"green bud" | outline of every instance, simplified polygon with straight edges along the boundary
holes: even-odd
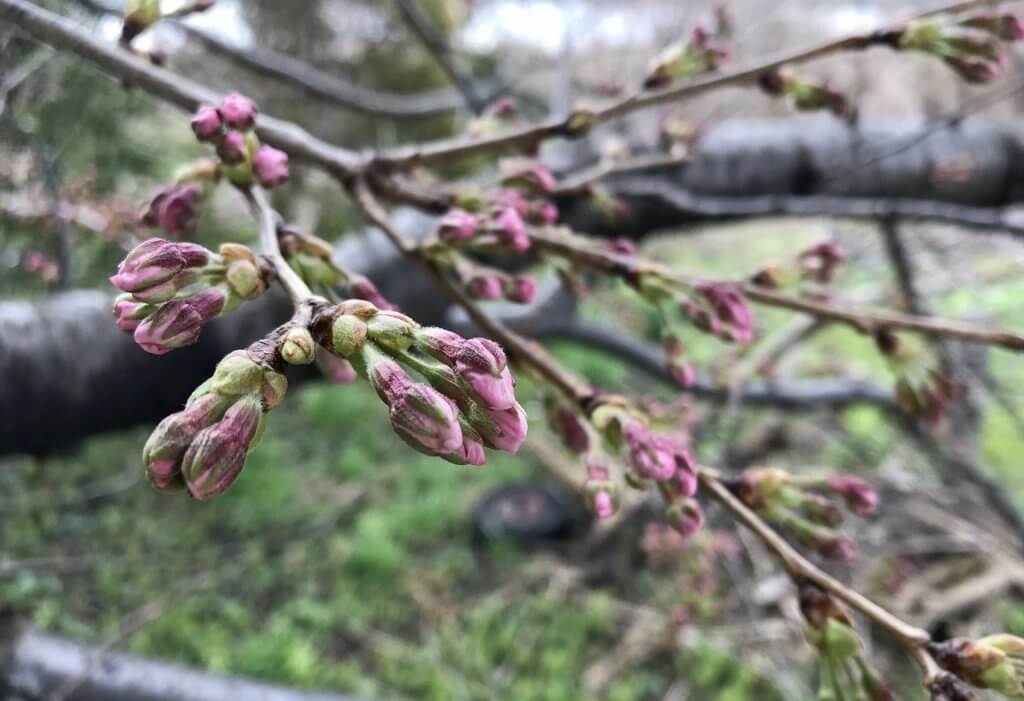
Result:
[[[830,618],[820,632],[820,648],[835,659],[848,659],[858,654],[860,650],[860,641],[854,629],[834,618]]]
[[[304,365],[312,363],[315,358],[315,342],[307,328],[292,328],[284,336],[280,349],[281,356],[287,363],[298,365]]]
[[[406,351],[412,346],[414,339],[413,333],[416,327],[416,323],[401,313],[390,311],[381,311],[367,322],[367,336],[384,348],[396,351]]]
[[[252,359],[246,351],[239,350],[229,354],[218,364],[211,381],[210,390],[223,395],[241,395],[250,393],[258,390],[263,380],[264,369]]]
[[[267,410],[274,408],[283,401],[288,385],[286,376],[281,373],[271,370],[267,370],[263,372],[261,391],[263,401]]]
[[[359,354],[366,340],[368,330],[366,322],[353,315],[344,314],[337,317],[332,324],[332,350],[339,355],[347,358]]]
[[[265,291],[266,287],[259,270],[255,264],[246,260],[235,260],[228,265],[226,273],[227,284],[239,297],[249,300],[256,298]]]

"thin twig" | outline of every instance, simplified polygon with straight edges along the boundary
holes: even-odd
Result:
[[[650,154],[619,161],[602,160],[592,166],[582,169],[575,173],[568,174],[561,178],[553,194],[558,195],[572,194],[585,190],[605,178],[614,175],[619,175],[641,171],[668,168],[684,165],[690,161],[690,156],[677,156],[657,154]]]
[[[280,249],[277,236],[279,216],[271,205],[262,189],[256,186],[244,191],[254,210],[259,222],[260,242],[263,255],[272,265],[279,281],[289,295],[293,303],[297,307],[314,296],[307,284],[291,267],[284,258]]]

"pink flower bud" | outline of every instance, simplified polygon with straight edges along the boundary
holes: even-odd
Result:
[[[831,282],[837,269],[847,258],[846,252],[838,243],[831,241],[825,241],[808,248],[799,255],[799,260],[806,274],[816,281],[825,284]]]
[[[334,355],[329,352],[322,352],[317,354],[317,358],[320,363],[325,374],[330,381],[336,384],[346,385],[351,384],[358,379],[358,375],[351,363],[347,360]]]
[[[670,526],[685,539],[691,538],[702,526],[704,522],[704,514],[698,502],[694,499],[686,498],[673,503],[667,508],[666,517]]]
[[[223,308],[226,300],[226,294],[215,287],[194,296],[170,301],[160,307],[158,311],[141,322],[134,332],[134,338],[137,344],[147,352],[158,355],[165,354],[175,349],[194,343],[198,338],[203,325],[218,315]]]
[[[230,401],[215,393],[208,393],[190,402],[186,409],[166,417],[152,432],[143,449],[143,461],[148,479],[158,490],[169,490],[180,486],[182,481],[181,470],[182,458],[198,432],[221,418]]]
[[[753,339],[753,317],[745,298],[739,288],[732,284],[718,283],[706,283],[698,286],[696,290],[707,302],[719,323],[710,326],[719,337],[745,344]],[[691,317],[697,325],[697,320]]]
[[[532,302],[536,294],[537,286],[535,279],[531,276],[517,276],[510,279],[505,286],[505,298],[510,301],[521,304],[528,304]]]
[[[190,182],[188,183],[169,185],[157,192],[151,199],[140,218],[140,224],[149,227],[159,227],[172,236],[188,236],[194,233],[198,222],[202,191],[198,184]]]
[[[596,455],[588,455],[586,461],[587,477],[583,487],[591,508],[597,518],[602,520],[612,517],[618,509],[618,490],[610,478],[610,471],[602,458]]]
[[[466,339],[454,332],[438,327],[418,328],[414,335],[414,341],[418,349],[449,366],[454,367],[458,361],[461,350],[466,343]],[[492,366],[488,365],[488,370]]]
[[[441,220],[438,231],[438,236],[443,240],[451,242],[465,241],[471,239],[476,233],[479,227],[479,222],[475,216],[461,209],[454,209],[447,212]]]
[[[156,311],[156,307],[146,303],[134,301],[130,295],[121,295],[115,302],[113,311],[116,319],[116,325],[122,331],[132,333],[143,320]]]
[[[829,489],[843,498],[851,511],[861,515],[871,515],[877,510],[878,502],[878,495],[872,486],[860,478],[850,475],[839,475],[829,479],[827,483]]]
[[[670,480],[676,471],[676,464],[672,446],[664,437],[652,433],[648,427],[639,421],[630,420],[623,427],[623,434],[628,450],[627,458],[630,466],[639,476],[661,481]]]
[[[546,201],[543,201],[532,204],[526,216],[531,223],[538,225],[550,225],[556,223],[559,216],[559,212],[557,206],[550,202]]]
[[[503,184],[510,186],[519,186],[536,195],[542,195],[549,194],[555,190],[557,184],[553,175],[548,168],[540,164],[531,164],[524,167],[516,169],[508,173],[503,179]]]
[[[400,398],[406,394],[413,384],[412,380],[401,366],[395,361],[380,355],[379,352],[367,353],[368,378],[381,400],[390,406],[398,402]]]
[[[470,422],[480,435],[486,445],[496,449],[515,454],[524,442],[528,432],[527,416],[521,406],[516,402],[511,409],[493,410],[485,410],[480,407],[475,407],[469,418]]]
[[[214,254],[198,244],[170,242],[162,239],[154,238],[146,241],[135,247],[119,265],[117,274],[110,278],[111,283],[120,290],[131,293],[140,293],[171,281],[187,269],[203,267],[209,263]]]
[[[235,165],[243,163],[247,161],[249,157],[249,145],[246,136],[242,132],[236,131],[229,131],[220,141],[217,146],[217,155],[223,162],[229,165]]]
[[[222,129],[222,123],[220,114],[215,108],[208,106],[201,106],[191,120],[191,127],[198,140],[202,142],[213,141],[219,137]]]
[[[200,431],[190,445],[182,460],[182,471],[190,494],[199,501],[221,494],[230,486],[241,472],[249,449],[256,435],[263,417],[263,408],[260,398],[254,395],[246,395],[234,403],[219,422]]]
[[[578,414],[570,408],[563,407],[558,409],[553,418],[553,429],[558,434],[566,448],[574,453],[581,454],[589,450],[589,436]]]
[[[507,207],[500,210],[494,220],[493,229],[499,240],[505,245],[518,252],[524,252],[530,248],[530,239],[522,218],[515,209]]]
[[[464,439],[454,402],[427,385],[416,382],[398,394],[394,401],[389,403],[392,427],[399,436],[414,449],[429,455],[445,456],[459,453],[464,448]]]
[[[482,273],[477,273],[467,281],[467,291],[476,299],[491,301],[501,298],[503,289],[502,281],[497,275]]]
[[[463,443],[459,450],[442,457],[448,461],[458,465],[475,465],[477,466],[486,464],[486,454],[485,447],[476,436],[472,435],[472,429],[463,426]]]
[[[499,208],[512,208],[522,218],[528,215],[531,209],[531,203],[516,190],[500,190],[494,198],[494,204],[499,206]]]
[[[353,276],[350,286],[350,293],[355,297],[371,303],[381,310],[396,310],[399,308],[384,298],[372,281],[362,276]]]
[[[244,131],[251,129],[254,125],[257,112],[256,106],[252,100],[237,93],[231,93],[225,97],[219,108],[220,115],[225,123],[232,128]]]
[[[489,409],[496,410],[506,410],[516,406],[514,391],[515,384],[508,367],[504,352],[499,345],[488,339],[476,338],[464,342],[459,349],[455,364],[455,370],[464,382],[471,395]]]
[[[262,186],[267,189],[271,189],[285,183],[289,177],[288,158],[286,153],[270,146],[265,145],[260,147],[255,156],[253,163],[253,170],[256,177]]]

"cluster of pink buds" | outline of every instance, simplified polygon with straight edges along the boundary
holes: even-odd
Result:
[[[528,304],[534,300],[537,290],[536,279],[530,275],[511,275],[495,269],[470,263],[466,261],[458,266],[458,271],[464,282],[467,291],[472,298],[485,301],[491,301],[502,299],[518,304]]]
[[[1024,39],[1024,26],[1016,16],[1008,14],[1001,15],[986,13],[959,18],[942,17],[922,20],[912,23],[903,30],[899,38],[899,48],[924,52],[940,58],[955,71],[968,83],[988,83],[1003,75],[1009,64],[1009,53],[1006,43]]]
[[[791,70],[783,68],[764,73],[758,81],[762,90],[769,95],[787,99],[797,111],[811,111],[828,110],[838,117],[845,118],[850,115],[851,108],[847,97],[832,87],[829,81],[811,82],[801,78]]]
[[[957,638],[928,645],[928,651],[938,665],[971,686],[992,690],[1011,698],[1024,698],[1024,639],[1008,634],[998,634],[975,640]]]
[[[819,478],[793,475],[781,469],[769,468],[756,468],[745,472],[730,486],[736,495],[750,508],[766,519],[787,530],[802,545],[826,558],[847,562],[857,557],[853,543],[839,534],[837,529],[843,522],[843,513],[837,501],[842,502],[850,512],[866,517],[876,511],[878,503],[877,493],[868,483],[854,476],[846,475]]]
[[[625,479],[632,486],[643,489],[652,482],[657,484],[667,503],[666,517],[670,525],[686,538],[691,536],[703,525],[703,514],[699,504],[694,497],[698,488],[697,466],[682,435],[660,433],[651,429],[646,418],[619,398],[607,397],[590,414],[591,423],[602,439],[600,445],[593,446],[587,457],[588,470],[594,461],[610,456],[619,460],[625,465]]]
[[[875,338],[877,347],[886,358],[896,379],[895,392],[897,402],[907,413],[920,419],[930,426],[935,427],[942,423],[954,402],[959,398],[960,388],[947,370],[936,366],[934,358],[922,348],[888,331],[880,331]]]
[[[716,70],[729,58],[729,52],[718,45],[718,38],[703,27],[697,26],[691,32],[688,38],[667,48],[650,62],[643,85],[647,90],[663,87],[675,81],[693,77]]]
[[[252,100],[237,93],[232,93],[225,97],[219,107],[201,106],[192,119],[191,127],[198,140],[214,145],[220,161],[222,174],[233,184],[240,187],[250,187],[255,181],[268,190],[286,182],[289,175],[288,155],[268,145],[261,145],[253,130],[258,109]]]
[[[748,343],[753,339],[754,333],[753,316],[746,299],[738,286],[727,283],[708,282],[696,285],[694,297],[682,301],[682,311],[696,327],[729,342]]]
[[[362,370],[388,408],[393,429],[410,446],[426,454],[439,456],[453,463],[481,465],[486,462],[485,447],[516,453],[527,435],[526,414],[515,399],[514,384],[504,352],[491,340],[480,338],[466,339],[453,332],[437,328],[423,328],[400,312],[380,309],[363,300],[349,300],[329,309],[315,325],[323,329],[321,344]],[[426,379],[427,383],[417,382],[410,377],[407,368]]]
[[[771,263],[763,266],[750,278],[751,284],[770,289],[779,289],[796,287],[804,283],[812,283],[820,285],[826,285],[832,282],[841,266],[847,259],[847,251],[836,241],[823,241],[812,245],[799,253],[793,261],[783,264]]]
[[[167,417],[155,429],[145,444],[143,458],[149,480],[159,491],[174,491],[183,487],[196,499],[203,500],[220,494],[230,486],[242,471],[247,454],[261,436],[266,413],[281,402],[287,389],[287,381],[284,375],[257,362],[248,351],[235,351],[220,361],[212,377],[198,387],[189,399],[184,410]]]
[[[895,696],[865,659],[861,642],[846,611],[828,592],[809,582],[802,582],[799,588],[799,601],[802,614],[807,624],[806,635],[808,641],[818,652],[821,669],[819,698],[855,698],[870,701],[895,701]]]
[[[117,273],[109,279],[122,293],[115,302],[114,315],[121,330],[133,334],[136,341],[147,353],[160,354],[194,343],[206,322],[233,310],[244,301],[256,298],[267,289],[266,273],[249,248],[238,244],[224,244],[216,254],[197,244],[150,239],[135,247],[120,264]]]
[[[160,0],[128,0],[125,7],[122,28],[121,41],[127,44],[164,17],[182,17],[188,15],[207,11],[215,5],[216,0],[194,0],[187,2],[170,12],[163,12]]]

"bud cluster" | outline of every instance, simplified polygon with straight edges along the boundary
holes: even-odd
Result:
[[[930,643],[927,649],[937,664],[971,686],[992,690],[1011,698],[1024,698],[1024,639],[1008,634],[998,634],[975,640],[957,638],[938,643]]]
[[[185,242],[173,242],[154,238],[137,245],[119,265],[118,272],[109,279],[122,293],[115,302],[113,311],[119,328],[134,335],[135,340],[147,353],[160,354],[194,343],[206,323],[233,310],[244,301],[254,299],[266,290],[265,273],[250,249],[238,244],[223,244],[217,254],[199,245]]]
[[[896,379],[895,392],[897,402],[909,414],[921,419],[930,426],[939,426],[959,396],[959,387],[947,370],[937,365],[937,360],[922,347],[888,331],[880,331],[875,338],[877,347],[886,358]]]
[[[251,99],[237,93],[231,93],[225,97],[218,107],[201,106],[192,118],[191,127],[198,140],[215,146],[222,173],[232,184],[241,187],[248,187],[257,182],[267,190],[276,187],[287,181],[289,174],[288,157],[286,153],[267,145],[261,145],[253,130],[256,121],[257,107]]]
[[[322,344],[335,354],[350,361],[362,370],[388,408],[393,429],[410,446],[426,454],[439,456],[453,463],[481,465],[486,462],[485,446],[515,454],[525,439],[527,431],[526,414],[515,399],[514,384],[503,349],[494,342],[481,338],[466,339],[456,333],[438,328],[423,328],[401,312],[380,309],[365,300],[349,300],[334,307],[328,315],[330,328]],[[419,374],[426,382],[416,382],[408,371]]]
[[[853,543],[840,535],[837,529],[843,523],[843,512],[838,503],[843,503],[847,510],[861,516],[871,515],[877,510],[878,500],[876,492],[869,484],[855,476],[809,477],[797,476],[777,468],[755,468],[745,472],[730,486],[736,495],[751,509],[767,520],[787,530],[800,544],[826,558],[847,562],[857,557]]]
[[[821,674],[819,698],[854,698],[869,701],[894,701],[895,697],[876,672],[865,660],[861,642],[846,611],[828,592],[811,583],[803,582],[799,588],[799,601],[802,614],[807,624],[805,633],[809,643],[818,651]]]
[[[760,77],[759,84],[762,90],[769,95],[787,99],[797,111],[809,111],[828,110],[838,117],[845,118],[850,115],[851,109],[848,99],[831,85],[829,81],[813,82],[803,79],[790,69],[781,68],[767,72]]]
[[[656,483],[667,503],[666,517],[670,526],[686,538],[691,536],[703,525],[703,513],[695,497],[698,488],[697,467],[683,435],[676,433],[660,433],[651,429],[646,417],[617,397],[608,397],[591,412],[590,418],[592,426],[601,438],[600,445],[592,445],[586,457],[589,491],[596,494],[607,492],[612,506],[617,503],[614,486],[607,478],[608,470],[601,471],[594,468],[605,468],[607,456],[618,460],[625,466],[625,481],[633,487],[643,489],[652,483]]]
[[[284,375],[260,364],[246,351],[233,351],[219,363],[212,377],[198,387],[189,399],[184,410],[167,417],[155,429],[144,446],[143,458],[148,478],[159,491],[172,491],[184,487],[195,499],[202,500],[218,495],[227,489],[240,474],[247,454],[261,436],[267,412],[281,402],[287,389],[287,381]]]
[[[675,81],[692,77],[717,70],[729,57],[729,52],[718,44],[719,36],[714,35],[701,25],[692,29],[688,38],[669,47],[653,59],[648,67],[643,84],[644,89],[654,89],[664,87]]]
[[[752,284],[769,289],[783,289],[796,287],[808,283],[823,285],[831,283],[840,267],[847,260],[847,253],[839,243],[832,241],[823,241],[812,245],[798,254],[796,258],[786,263],[770,263],[763,266],[749,279]]]
[[[900,34],[898,45],[899,49],[920,51],[940,58],[968,83],[988,83],[1000,77],[1009,66],[1009,50],[1006,44],[1024,39],[1024,26],[1018,18],[1011,14],[983,13],[960,18],[950,17],[930,18],[911,23]]]

